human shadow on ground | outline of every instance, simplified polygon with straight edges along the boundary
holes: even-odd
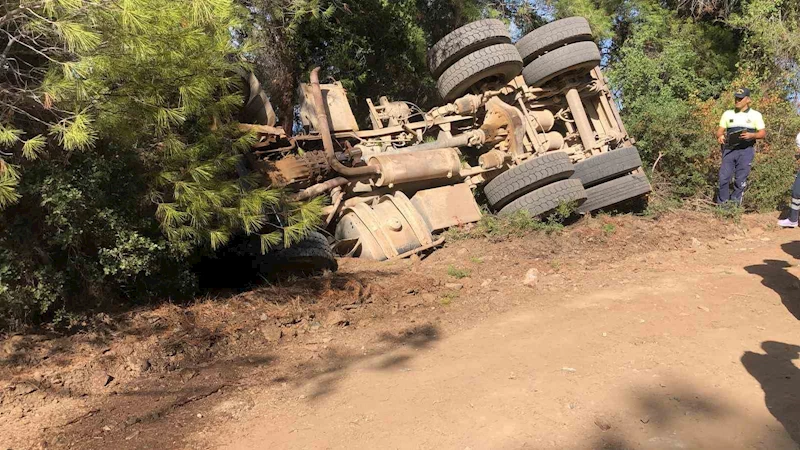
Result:
[[[764,354],[748,351],[743,354],[741,361],[746,370],[760,383],[765,395],[765,402],[769,411],[783,426],[794,442],[800,445],[800,369],[794,365],[793,360],[800,359],[800,346],[772,341],[764,341],[761,346],[765,353]]]
[[[800,279],[786,270],[793,266],[786,261],[776,260],[764,260],[763,264],[752,265],[744,268],[748,273],[758,275],[762,277],[762,284],[779,294],[782,302],[786,308],[796,319],[800,320]]]
[[[800,241],[793,241],[786,243],[782,244],[781,247],[785,252],[794,258],[800,260]]]

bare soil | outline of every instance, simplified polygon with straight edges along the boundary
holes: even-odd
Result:
[[[424,258],[378,264],[344,259],[335,274],[269,286],[242,294],[202,299],[189,306],[165,305],[98,317],[72,335],[32,334],[9,336],[0,342],[0,448],[273,448],[634,449],[703,448],[714,449],[800,449],[800,231],[774,229],[774,216],[753,215],[736,224],[696,212],[675,212],[653,219],[628,216],[588,218],[560,233],[534,235],[497,242],[485,238],[456,241]]]

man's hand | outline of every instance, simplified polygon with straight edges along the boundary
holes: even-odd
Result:
[[[726,129],[720,126],[721,127],[718,127],[716,131],[716,135],[717,141],[720,145],[725,144],[726,140],[726,138],[725,133]]]
[[[753,133],[744,131],[740,135],[742,139],[747,140],[764,139],[766,136],[766,131],[767,130],[763,129]]]

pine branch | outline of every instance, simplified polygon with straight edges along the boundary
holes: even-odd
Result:
[[[2,26],[6,23],[11,21],[22,15],[30,7],[19,7],[11,11],[0,17],[0,26]],[[39,7],[40,5],[34,4],[33,7]]]

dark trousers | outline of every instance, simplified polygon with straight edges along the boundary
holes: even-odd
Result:
[[[800,199],[800,171],[799,171],[796,176],[795,180],[792,187],[792,198],[796,199]]]
[[[797,222],[800,217],[800,172],[798,172],[792,187],[792,197],[790,207],[790,212],[789,219],[794,222]]]
[[[747,186],[746,182],[751,170],[751,165],[755,155],[755,151],[754,147],[748,147],[744,149],[736,150],[723,149],[723,153],[721,166],[719,172],[719,190],[717,203],[723,203],[729,201],[741,203],[743,194]],[[731,179],[733,179],[733,193],[730,189]]]

